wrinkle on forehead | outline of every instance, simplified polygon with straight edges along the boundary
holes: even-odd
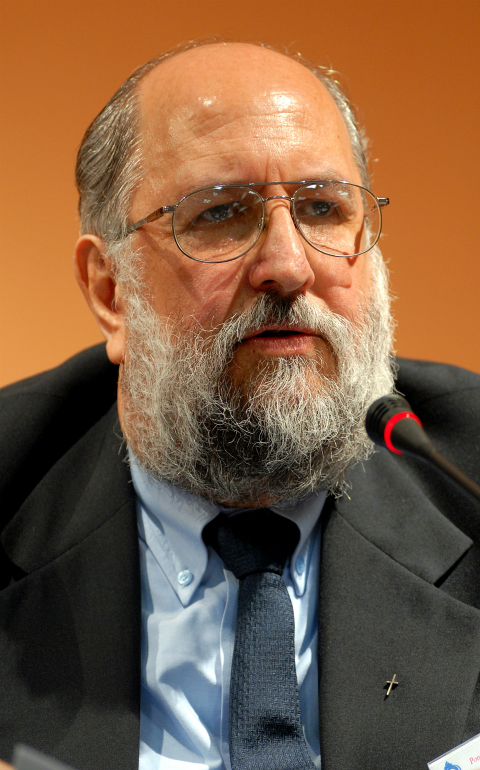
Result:
[[[176,115],[170,116],[170,127],[168,133],[174,132],[185,128],[198,138],[226,129],[233,123],[242,121],[247,118],[261,120],[263,126],[267,120],[275,120],[279,128],[292,116],[296,116],[298,122],[302,123],[305,115],[302,105],[302,101],[297,94],[280,89],[276,92],[266,91],[257,95],[252,95],[248,103],[238,100],[231,101],[227,104],[215,96],[211,97],[198,97],[193,108],[182,107]]]
[[[244,110],[239,109],[226,111],[222,110],[212,111],[207,114],[196,113],[188,115],[182,110],[178,114],[169,116],[165,138],[170,150],[179,145],[187,145],[192,141],[198,141],[199,145],[208,143],[212,145],[225,141],[231,142],[236,139],[241,143],[247,130],[251,138],[263,142],[268,142],[272,140],[278,143],[286,141],[290,144],[300,141],[299,133],[317,134],[315,128],[308,124],[300,107],[289,112],[270,111],[264,109],[265,105],[259,102],[258,107],[254,114],[245,114]],[[292,119],[295,120],[296,136],[292,131]]]
[[[271,131],[280,136],[282,129],[289,128],[294,119],[297,128],[310,128],[310,130],[321,130],[320,126],[313,127],[311,119],[304,109],[304,102],[299,94],[281,90],[275,93],[269,92],[251,94],[248,101],[223,96],[197,96],[177,103],[170,99],[168,105],[158,103],[144,115],[144,129],[148,135],[154,130],[163,133],[164,140],[171,148],[183,141],[187,141],[190,136],[200,140],[206,136],[211,137],[237,131],[241,135],[242,125],[248,121],[249,126],[257,124],[263,133]],[[342,122],[338,126],[341,132]]]

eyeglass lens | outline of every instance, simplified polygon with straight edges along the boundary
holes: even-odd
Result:
[[[248,187],[221,186],[199,191],[188,196],[176,207],[173,220],[174,233],[178,245],[185,254],[198,260],[211,262],[224,261],[237,258],[249,250],[257,241],[263,229],[264,221],[264,204],[259,193]],[[341,182],[326,182],[302,185],[293,195],[293,215],[297,228],[308,243],[318,250],[329,255],[347,257],[362,253],[372,247],[380,233],[381,217],[377,201],[373,195],[361,187]]]

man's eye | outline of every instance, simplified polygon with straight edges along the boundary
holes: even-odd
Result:
[[[328,199],[307,199],[297,201],[296,208],[296,214],[299,221],[310,226],[322,225],[329,226],[342,224],[350,219],[345,205],[345,201],[339,201]]]
[[[210,208],[204,211],[196,217],[196,224],[207,223],[218,223],[239,215],[243,211],[245,207],[238,202],[222,204]]]
[[[305,205],[303,213],[308,216],[323,217],[329,216],[334,212],[336,207],[335,204],[330,201],[324,200],[316,200],[312,201]]]

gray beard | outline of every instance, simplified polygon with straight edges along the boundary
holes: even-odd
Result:
[[[346,487],[346,471],[358,460],[367,459],[373,448],[364,430],[364,417],[370,402],[393,389],[394,378],[390,354],[392,328],[384,268],[377,258],[372,299],[360,322],[353,322],[326,309],[311,305],[303,295],[291,298],[269,293],[261,295],[252,307],[207,333],[192,322],[191,328],[178,332],[172,321],[160,321],[146,300],[138,279],[127,294],[128,353],[121,367],[120,384],[123,400],[122,427],[130,445],[148,474],[218,503],[234,506],[256,506],[303,499],[315,490],[326,489],[338,496]],[[245,382],[238,382],[232,375],[236,368],[232,361],[237,346],[247,333],[264,325],[280,323],[311,328],[325,339],[333,355],[335,374],[329,373],[320,354],[314,359],[296,355],[265,360]]]

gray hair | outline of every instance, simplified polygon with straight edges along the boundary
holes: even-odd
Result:
[[[153,69],[166,59],[199,46],[217,43],[235,42],[215,37],[192,41],[181,45],[151,60],[136,70],[121,86],[87,129],[78,152],[76,168],[76,182],[79,195],[79,210],[82,233],[90,233],[102,237],[109,248],[122,241],[127,236],[128,214],[133,194],[142,177],[142,162],[138,84]],[[303,65],[313,73],[331,94],[345,122],[349,135],[355,160],[364,186],[369,187],[370,181],[367,166],[367,140],[363,130],[358,123],[353,106],[336,80],[337,73],[329,68],[312,64],[297,53],[282,52],[273,47],[256,44],[285,55]]]

